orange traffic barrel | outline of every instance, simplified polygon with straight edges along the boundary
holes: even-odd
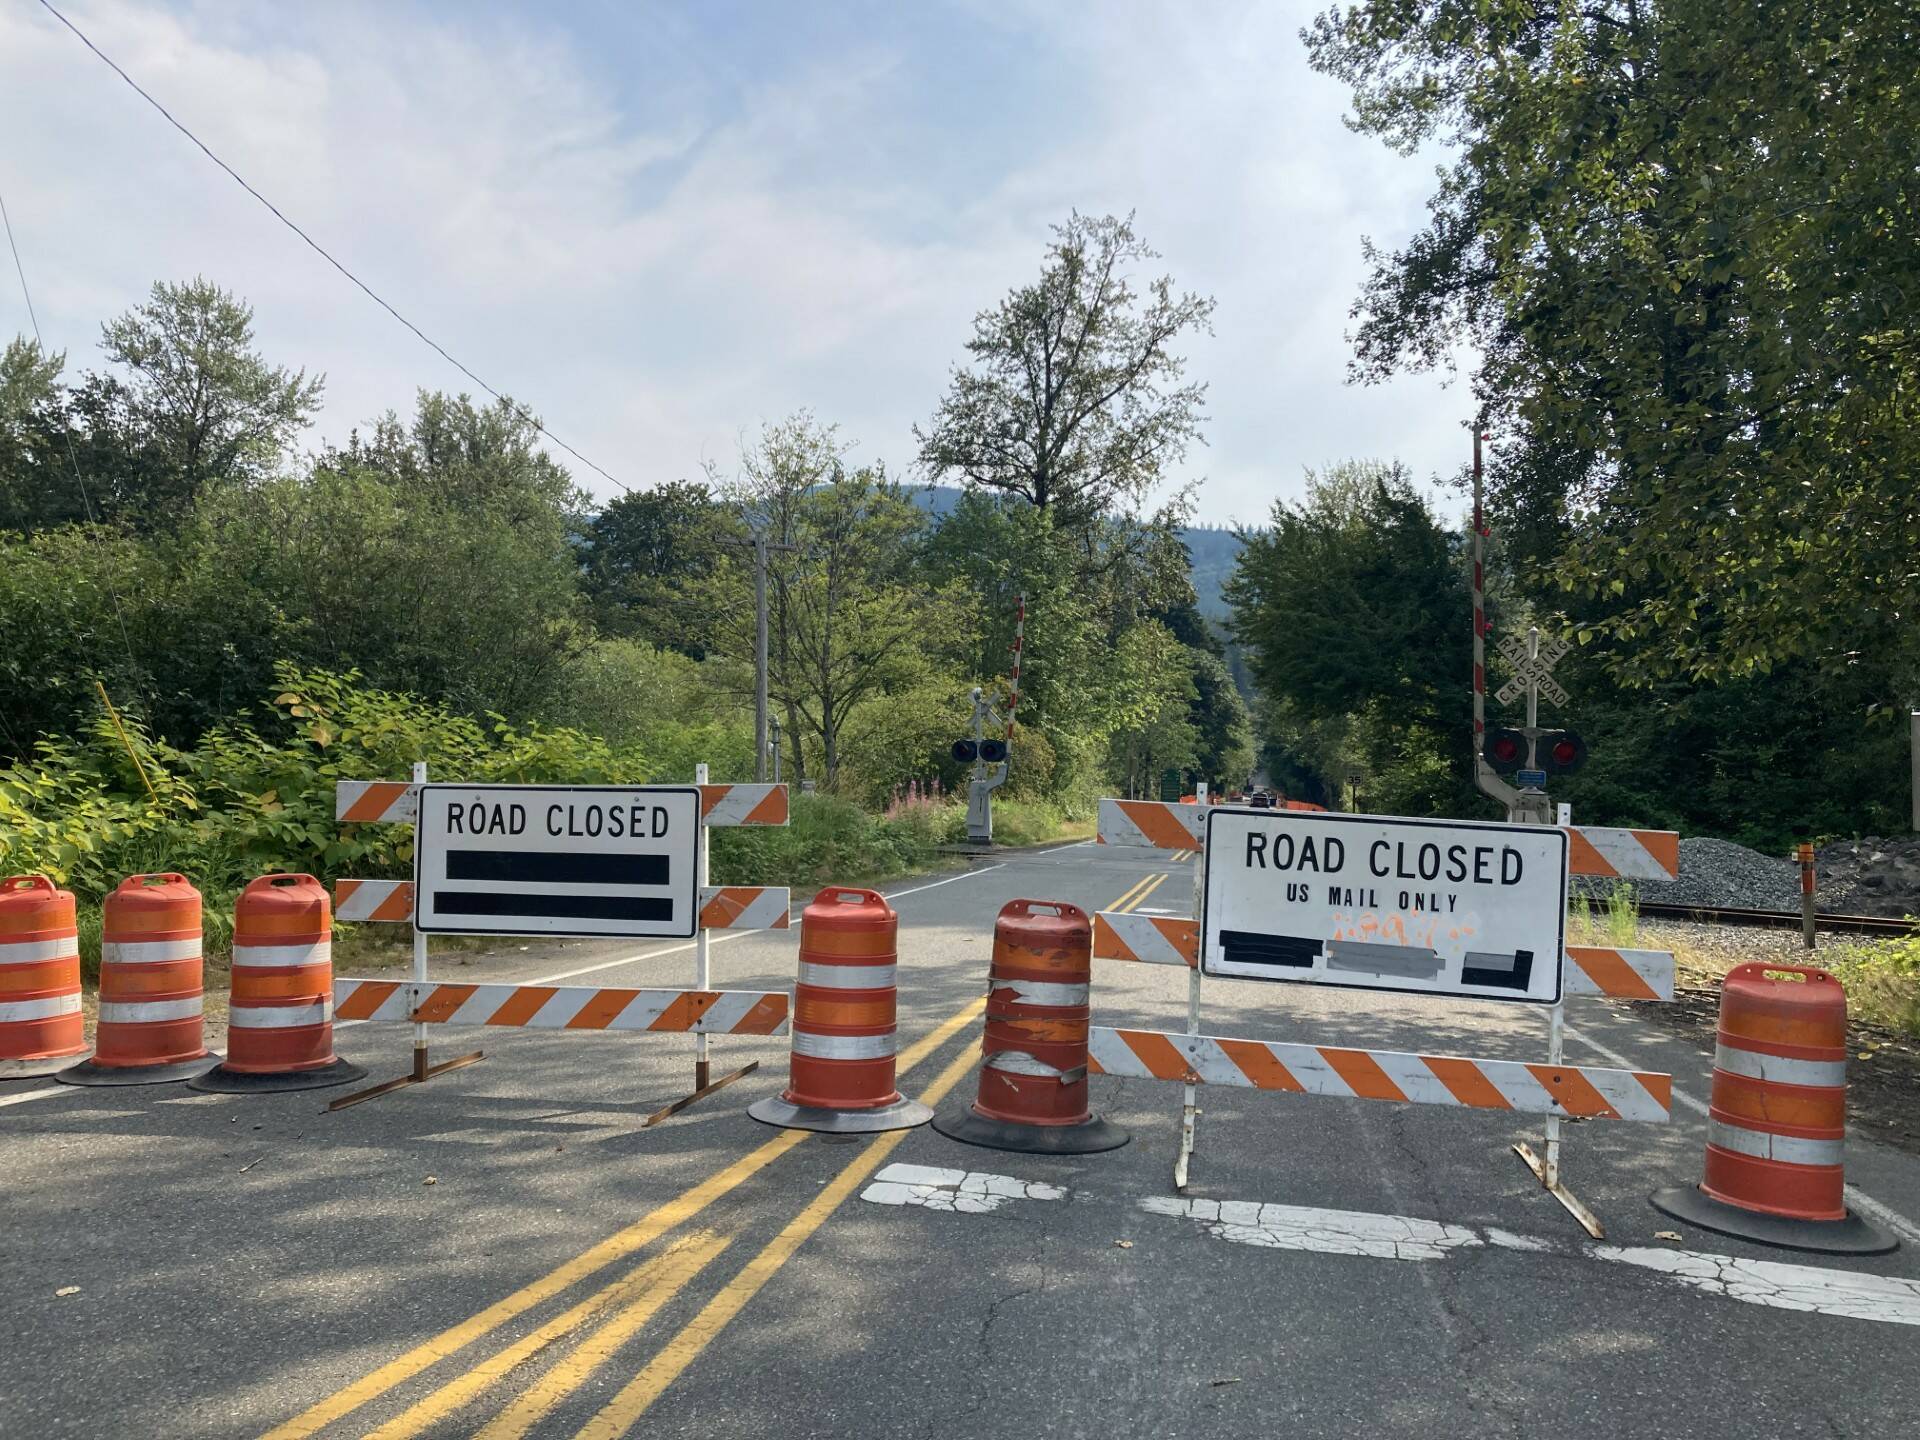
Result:
[[[365,1070],[337,1057],[333,1050],[331,911],[327,891],[313,875],[273,873],[250,882],[235,902],[227,1057],[222,1064],[189,1082],[192,1089],[224,1093],[273,1092],[324,1088],[364,1077]]]
[[[778,1127],[836,1133],[861,1133],[913,1128],[931,1119],[929,1107],[904,1099],[896,1088],[897,915],[882,896],[870,890],[834,887],[822,890],[802,913],[798,973],[791,1024],[790,1084],[782,1095],[758,1100],[747,1112],[755,1119]]]
[[[1656,1192],[1651,1202],[1663,1212],[1706,1229],[1772,1245],[1824,1253],[1875,1254],[1894,1249],[1898,1241],[1846,1209],[1844,1194],[1847,1010],[1843,987],[1831,973],[1813,967],[1751,963],[1733,968],[1723,982],[1713,1074],[1704,1175],[1701,1184]]]
[[[1123,1129],[1090,1114],[1088,1079],[1092,927],[1086,911],[1066,902],[1018,899],[1008,902],[997,918],[990,966],[982,1064],[976,1101],[970,1107],[935,1118],[934,1129],[964,1143],[1028,1153],[1077,1154],[1116,1149],[1130,1138]]]
[[[0,1079],[39,1077],[67,1067],[86,1051],[75,897],[42,875],[0,879]]]
[[[200,894],[181,874],[166,873],[131,876],[104,899],[98,1020],[94,1057],[55,1076],[62,1084],[123,1085],[185,1080],[215,1064],[203,1041],[202,903]]]

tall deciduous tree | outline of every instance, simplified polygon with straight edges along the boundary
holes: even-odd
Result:
[[[1498,439],[1492,491],[1536,565],[1586,625],[1619,641],[1614,656],[1634,676],[1750,674],[1794,657],[1920,656],[1920,505],[1920,339],[1911,317],[1920,285],[1920,193],[1912,161],[1920,130],[1920,40],[1909,5],[1863,0],[1725,6],[1708,0],[1371,1],[1328,9],[1305,34],[1314,66],[1353,85],[1355,126],[1407,151],[1434,141],[1457,149],[1431,202],[1432,222],[1400,251],[1373,254],[1374,272],[1358,304],[1356,373],[1365,380],[1435,363],[1465,339],[1480,350],[1474,385]]]
[[[277,467],[287,448],[317,412],[325,380],[270,364],[255,351],[251,307],[205,279],[179,284],[156,283],[147,302],[104,326],[102,344],[108,359],[124,369],[124,377],[92,376],[78,398],[94,443],[89,458],[100,458],[102,447],[117,454],[113,506],[138,525],[151,526],[176,517],[209,483],[259,479]]]
[[[736,508],[718,501],[707,484],[677,480],[611,500],[590,522],[582,565],[583,583],[600,627],[611,634],[637,636],[699,659],[706,654],[711,642],[704,616],[692,604],[690,591],[711,575],[725,553],[725,541],[745,538],[747,531]]]
[[[1275,503],[1270,531],[1250,532],[1226,595],[1234,608],[1231,629],[1244,648],[1272,732],[1319,726],[1327,741],[1295,749],[1335,754],[1330,732],[1361,721],[1372,767],[1381,777],[1394,776],[1393,804],[1445,814],[1467,804],[1470,736],[1463,690],[1471,635],[1464,622],[1464,585],[1453,540],[1398,466],[1351,462],[1308,478],[1306,498],[1297,504]]]
[[[1131,268],[1159,257],[1136,236],[1130,219],[1075,215],[1056,230],[1039,278],[975,317],[969,365],[954,370],[948,392],[927,428],[916,428],[921,461],[934,478],[957,476],[969,485],[1020,496],[1039,508],[1057,507],[1078,521],[1141,500],[1199,437],[1205,386],[1185,379],[1185,360],[1174,348],[1187,332],[1209,332],[1214,301],[1192,293],[1176,293],[1168,275],[1146,282],[1144,294],[1134,290]]]

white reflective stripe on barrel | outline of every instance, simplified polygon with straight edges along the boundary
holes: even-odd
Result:
[[[72,993],[22,1001],[0,1002],[0,1024],[48,1019],[80,1012],[82,1008],[81,994],[76,988]]]
[[[896,986],[897,964],[857,966],[841,965],[802,960],[799,965],[798,983],[818,988],[841,989],[882,989]]]
[[[233,1005],[229,1014],[229,1028],[265,1029],[298,1028],[323,1024],[332,1021],[332,1004],[330,997],[305,1004],[260,1006]]]
[[[1838,1166],[1843,1163],[1844,1141],[1802,1138],[1752,1130],[1709,1118],[1709,1143],[1722,1149],[1757,1158],[1810,1166]]]
[[[199,1017],[203,1012],[203,996],[195,996],[183,999],[139,1002],[102,1002],[99,1008],[99,1020],[103,1023],[150,1023]]]
[[[202,958],[202,939],[198,936],[186,939],[139,941],[104,941],[102,947],[102,963],[129,965],[166,963]]]
[[[1090,983],[1070,984],[989,978],[988,996],[999,997],[1010,990],[1016,1002],[1051,1007],[1076,1007],[1089,1005]]]
[[[262,945],[235,943],[232,953],[233,968],[283,968],[331,963],[331,943],[329,939],[303,943]]]
[[[1846,1065],[1845,1060],[1821,1061],[1789,1058],[1717,1044],[1714,1063],[1716,1069],[1758,1080],[1818,1087],[1838,1087],[1845,1085]]]
[[[1057,1078],[1083,1073],[1085,1067],[1075,1067],[1071,1070],[1064,1070],[1040,1060],[1025,1052],[1009,1050],[996,1052],[985,1057],[983,1068],[1026,1076]]]
[[[892,1029],[881,1035],[863,1036],[838,1036],[809,1033],[795,1027],[792,1036],[792,1053],[809,1058],[844,1060],[868,1060],[890,1058],[895,1054],[896,1039]]]
[[[0,966],[40,962],[79,957],[78,934],[41,940],[8,942],[0,939]]]

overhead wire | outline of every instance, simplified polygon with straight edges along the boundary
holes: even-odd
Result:
[[[38,0],[44,8],[122,80],[225,173],[324,260],[410,332],[488,394],[514,411],[539,433],[569,455],[629,495],[635,490],[553,433],[533,413],[492,386],[383,298],[212,150],[48,0]]]

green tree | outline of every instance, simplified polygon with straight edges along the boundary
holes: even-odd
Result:
[[[86,418],[89,437],[87,461],[105,463],[111,509],[147,529],[178,518],[209,483],[257,480],[272,472],[319,407],[324,379],[269,364],[253,349],[252,309],[206,279],[178,284],[156,283],[147,302],[103,327],[102,349],[126,377],[90,377],[77,401]]]
[[[0,530],[30,531],[89,518],[73,463],[73,417],[61,379],[65,355],[44,353],[37,342],[22,337],[9,342],[0,359]]]
[[[1369,790],[1408,810],[1455,814],[1470,802],[1468,715],[1462,692],[1471,638],[1463,619],[1464,589],[1453,539],[1398,465],[1351,461],[1319,476],[1309,471],[1304,501],[1275,503],[1270,530],[1250,533],[1226,593],[1233,610],[1232,632],[1243,647],[1269,723],[1281,720],[1293,730],[1295,756],[1332,761],[1341,752],[1342,726],[1356,726],[1369,767]],[[1344,777],[1321,771],[1320,780],[1336,784]]]
[[[611,500],[590,522],[582,565],[583,584],[599,627],[606,632],[640,637],[699,658],[706,654],[711,638],[706,617],[690,604],[690,591],[712,574],[724,552],[724,541],[745,539],[747,532],[737,510],[719,501],[705,483],[674,481]]]
[[[1436,363],[1469,340],[1480,353],[1473,384],[1497,439],[1491,488],[1539,587],[1555,586],[1587,631],[1614,638],[1613,664],[1632,677],[1744,675],[1802,656],[1833,664],[1891,656],[1916,686],[1920,507],[1913,504],[1920,440],[1920,336],[1910,317],[1920,282],[1920,200],[1911,160],[1920,125],[1920,42],[1909,6],[1868,0],[1729,6],[1694,0],[1531,0],[1524,4],[1376,1],[1331,8],[1305,34],[1313,64],[1354,87],[1354,125],[1404,151],[1437,141],[1457,151],[1431,201],[1432,222],[1400,251],[1373,254],[1373,274],[1358,304],[1356,375],[1365,380]]]
[[[922,463],[934,479],[955,475],[971,486],[1022,497],[1040,510],[1056,506],[1077,522],[1141,500],[1199,438],[1205,385],[1185,380],[1185,360],[1172,348],[1187,331],[1209,332],[1214,301],[1191,293],[1177,294],[1168,275],[1148,282],[1144,298],[1133,289],[1129,267],[1159,257],[1135,235],[1131,219],[1075,215],[1056,231],[1037,283],[1015,288],[999,305],[976,316],[968,368],[957,368],[929,427],[916,429]]]

